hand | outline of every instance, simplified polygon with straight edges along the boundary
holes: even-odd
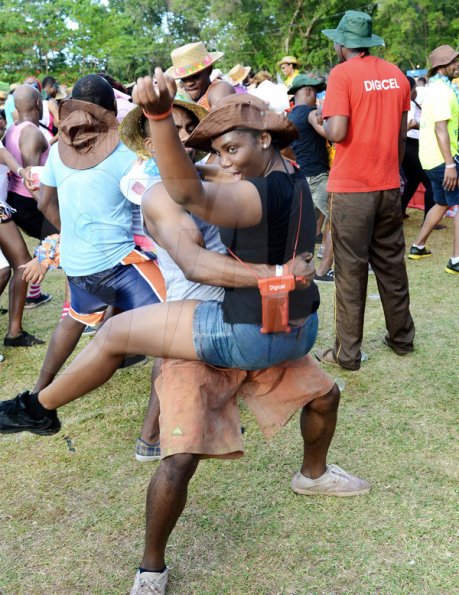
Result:
[[[167,113],[170,109],[176,93],[176,85],[175,80],[165,75],[160,67],[155,68],[155,81],[149,76],[137,79],[137,83],[134,88],[132,94],[133,102],[143,108],[146,113],[157,116]]]
[[[312,254],[307,251],[296,256],[295,259],[290,260],[286,265],[292,271],[296,278],[296,289],[303,290],[309,287],[313,281],[315,272],[315,267]]]
[[[316,114],[317,124],[322,125],[323,125],[323,121],[322,108],[320,105],[316,110]]]
[[[457,188],[458,184],[458,176],[456,168],[446,168],[445,170],[443,184],[444,189],[448,191],[453,191]]]
[[[45,276],[48,269],[45,263],[39,263],[38,258],[36,257],[24,265],[20,265],[19,268],[23,270],[22,279],[27,282],[30,282],[34,284],[41,283]]]

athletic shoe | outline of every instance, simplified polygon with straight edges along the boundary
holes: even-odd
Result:
[[[455,264],[453,264],[451,258],[448,262],[448,263],[445,268],[445,272],[449,273],[450,274],[459,274],[459,262]]]
[[[146,355],[133,355],[127,356],[125,358],[118,368],[118,370],[123,370],[142,365],[146,363],[148,359]]]
[[[162,572],[145,572],[141,573],[138,571],[135,577],[135,581],[132,589],[130,595],[165,595],[168,579],[168,567]]]
[[[3,362],[4,361],[4,357],[1,353],[0,355],[0,362]]]
[[[335,278],[334,277],[334,271],[330,268],[324,275],[320,275],[314,274],[314,281],[317,283],[334,283]]]
[[[4,338],[4,345],[8,347],[29,347],[37,345],[43,345],[44,341],[39,339],[23,330],[21,334],[16,337],[8,337],[7,334]]]
[[[29,391],[25,391],[14,398],[10,400],[0,402],[0,432],[5,434],[22,432],[23,431],[28,431],[34,434],[48,436],[55,434],[60,430],[61,424],[57,416],[56,411],[50,411],[42,418],[38,420],[33,419],[26,410],[26,400],[29,396]]]
[[[82,336],[92,336],[96,334],[97,330],[97,328],[92,326],[87,325],[83,331]]]
[[[432,256],[432,252],[428,250],[424,247],[421,249],[413,245],[410,249],[408,257],[409,259],[416,260],[428,257]]]
[[[42,305],[50,301],[51,301],[53,296],[49,294],[41,293],[39,296],[35,297],[27,297],[26,300],[25,304],[24,309],[33,309]]]
[[[309,495],[319,495],[341,497],[348,497],[362,495],[368,493],[371,488],[370,484],[365,480],[359,478],[345,471],[336,465],[332,464],[327,466],[326,472],[320,477],[316,479],[311,479],[306,477],[299,472],[294,476],[291,485],[292,490],[298,494]]]
[[[4,315],[8,313],[8,309],[1,307],[0,308],[0,315]]]
[[[161,456],[160,444],[159,441],[155,443],[151,444],[146,442],[140,438],[138,438],[136,443],[135,452],[135,457],[137,461],[142,462],[147,462],[156,461],[160,460]]]

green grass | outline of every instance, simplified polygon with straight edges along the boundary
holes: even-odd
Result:
[[[288,486],[300,463],[301,444],[297,417],[271,442],[265,443],[248,411],[242,408],[247,456],[239,461],[203,461],[191,484],[188,504],[166,551],[171,571],[170,594],[327,594],[371,593],[444,594],[459,593],[457,569],[457,421],[459,318],[459,278],[443,273],[452,241],[452,221],[447,221],[448,230],[434,232],[429,243],[435,256],[419,262],[407,261],[416,331],[416,353],[401,359],[383,345],[384,323],[380,302],[368,301],[363,349],[371,355],[360,371],[354,373],[330,367],[329,372],[345,382],[337,430],[329,460],[371,481],[373,488],[368,496],[353,499],[311,498],[294,495]],[[107,385],[62,411],[63,431],[50,439],[25,434],[0,437],[0,591],[3,595],[94,594],[123,594],[129,591],[142,552],[145,489],[156,464],[138,464],[132,453],[148,399],[150,367],[145,366],[117,374]],[[0,364],[1,398],[7,398],[33,384],[47,346],[29,349],[4,350],[6,361]],[[55,295],[52,303],[25,314],[25,328],[48,340],[59,315],[63,289],[62,274],[50,273],[44,285]],[[332,287],[323,287],[319,347],[330,346],[333,335]],[[406,224],[407,243],[412,241],[421,222],[421,214],[413,211]],[[76,451],[70,452],[63,437],[70,436]],[[369,293],[377,293],[374,278],[370,277]],[[0,332],[6,332],[6,319],[1,317]]]

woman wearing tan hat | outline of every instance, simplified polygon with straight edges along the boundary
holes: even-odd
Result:
[[[298,68],[299,64],[297,59],[293,56],[285,56],[278,62],[278,66],[279,66],[285,78],[284,83],[289,89],[292,84],[294,78],[300,73]]]
[[[43,409],[54,410],[101,385],[113,375],[126,353],[199,360],[222,367],[237,367],[248,370],[264,369],[285,361],[300,358],[311,349],[317,335],[319,296],[317,288],[312,282],[313,266],[308,264],[306,277],[298,279],[285,266],[296,253],[313,252],[315,235],[315,216],[309,189],[303,178],[284,161],[279,151],[297,137],[296,128],[283,116],[267,111],[265,103],[248,95],[228,97],[198,125],[188,141],[188,146],[205,150],[210,148],[219,154],[222,168],[234,177],[234,184],[202,183],[179,138],[171,115],[175,83],[156,68],[157,92],[150,77],[139,79],[133,94],[134,101],[143,108],[150,125],[150,131],[163,184],[156,184],[149,192],[165,193],[189,211],[220,227],[222,240],[231,254],[244,262],[268,263],[272,277],[258,279],[259,268],[253,268],[253,287],[238,288],[232,279],[233,290],[225,292],[224,302],[188,300],[164,303],[121,314],[107,321],[95,337],[59,378],[36,395]],[[267,302],[259,295],[263,292],[270,294]],[[55,420],[55,411],[48,413]]]

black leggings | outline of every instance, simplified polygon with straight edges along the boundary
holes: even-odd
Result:
[[[407,181],[402,197],[402,212],[405,213],[407,206],[421,182],[426,189],[424,199],[425,208],[424,209],[424,217],[430,209],[434,205],[433,192],[430,180],[425,171],[422,167],[418,156],[419,150],[419,140],[408,137],[406,141],[406,146],[404,158],[402,164],[403,171]]]

